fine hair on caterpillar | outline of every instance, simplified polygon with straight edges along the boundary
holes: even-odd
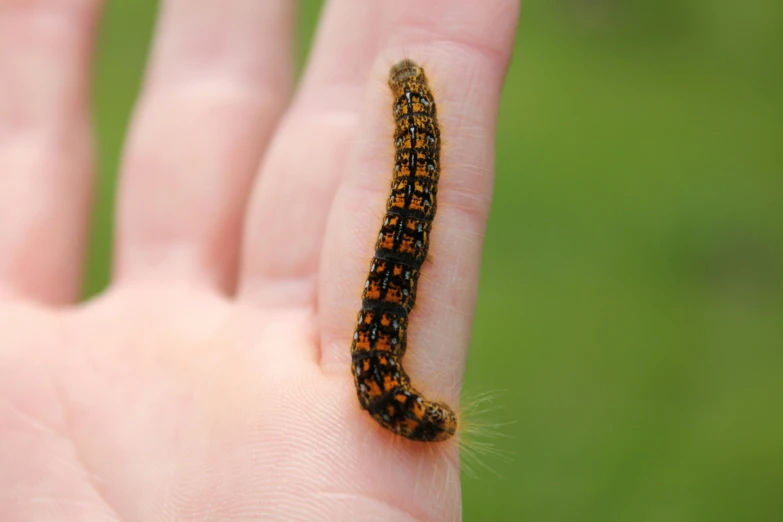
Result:
[[[436,442],[450,439],[457,430],[457,416],[448,405],[426,398],[412,383],[402,363],[408,344],[407,334],[410,314],[415,306],[417,285],[424,262],[427,258],[437,205],[438,183],[441,171],[440,159],[441,141],[435,100],[423,69],[410,59],[404,59],[391,67],[387,82],[393,94],[392,111],[395,123],[393,136],[395,151],[391,189],[370,269],[362,295],[362,304],[352,342],[352,371],[360,404],[384,428],[413,441]]]
[[[449,467],[460,471],[463,476],[478,480],[486,471],[502,479],[502,477],[495,464],[509,464],[513,459],[513,453],[503,448],[498,444],[509,437],[503,430],[514,422],[500,422],[493,418],[502,407],[500,399],[505,395],[506,391],[490,391],[477,394],[464,394],[456,408],[459,421],[456,432],[450,440],[456,441],[456,445],[449,444],[445,445],[436,444],[418,445],[414,448],[407,446],[406,450],[416,449],[430,457],[432,462],[446,462]],[[403,439],[395,437],[388,440],[392,447],[405,443]]]
[[[466,476],[473,478],[480,477],[476,469],[481,468],[495,475],[500,476],[496,470],[490,466],[489,459],[497,459],[508,463],[513,455],[509,452],[496,446],[497,439],[503,439],[509,437],[502,430],[513,422],[498,422],[492,419],[492,415],[503,407],[496,402],[506,393],[502,391],[488,391],[475,395],[464,395],[461,401],[459,414],[460,424],[458,431],[461,462],[461,468]]]

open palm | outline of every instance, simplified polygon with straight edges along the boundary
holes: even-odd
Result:
[[[333,0],[327,4],[305,76],[291,101],[293,4],[290,0],[164,0],[154,49],[126,149],[119,191],[113,284],[101,297],[77,305],[89,212],[92,156],[89,116],[89,59],[100,6],[98,0],[0,1],[0,520],[453,520],[461,516],[457,442],[428,444],[406,441],[380,428],[359,406],[351,375],[349,349],[362,289],[387,200],[393,164],[391,98],[384,79],[390,65],[405,56],[423,63],[433,83],[444,140],[438,214],[411,321],[407,367],[418,387],[432,397],[457,403],[474,307],[482,240],[491,194],[494,131],[499,95],[512,46],[518,7],[516,0],[471,1]]]

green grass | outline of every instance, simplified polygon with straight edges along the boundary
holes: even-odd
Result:
[[[729,1],[629,2],[627,10],[588,24],[547,2],[525,2],[524,18],[503,99],[498,138],[496,197],[488,232],[479,303],[467,379],[467,395],[500,389],[492,420],[505,425],[496,443],[511,459],[483,459],[500,477],[478,468],[479,477],[465,479],[465,520],[712,522],[782,520],[783,507],[783,217],[783,87],[781,9],[770,0],[752,0],[739,13]],[[109,2],[98,58],[96,113],[101,142],[101,183],[87,285],[88,294],[98,291],[108,280],[112,195],[122,136],[139,82],[154,15],[152,1]],[[317,16],[318,2],[302,1],[301,63]]]

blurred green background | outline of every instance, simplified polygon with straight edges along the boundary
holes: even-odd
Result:
[[[468,398],[487,390],[499,392],[490,411],[481,417],[504,436],[489,439],[505,456],[485,456],[464,483],[465,520],[596,521],[783,521],[783,4],[777,0],[558,0],[527,0],[503,99],[498,138],[496,196],[489,230],[466,391]],[[98,54],[96,114],[101,143],[101,184],[86,293],[94,294],[107,284],[114,184],[122,137],[139,84],[155,13],[155,1],[109,1]],[[299,60],[303,63],[321,2],[301,2]]]

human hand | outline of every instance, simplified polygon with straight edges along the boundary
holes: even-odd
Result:
[[[89,116],[89,61],[99,10],[99,0],[0,1],[0,520],[452,520],[461,517],[457,440],[430,445],[404,440],[379,427],[359,405],[350,371],[350,345],[363,287],[388,196],[393,162],[391,96],[385,81],[390,65],[407,56],[423,64],[433,85],[444,142],[438,211],[410,325],[406,365],[416,385],[432,397],[457,405],[475,302],[482,242],[491,196],[495,125],[500,92],[511,51],[518,13],[517,1],[397,1],[333,0],[326,6],[308,66],[291,104],[293,2],[286,0],[164,1],[149,67],[120,170],[113,283],[102,296],[77,305],[89,212],[92,158]]]

